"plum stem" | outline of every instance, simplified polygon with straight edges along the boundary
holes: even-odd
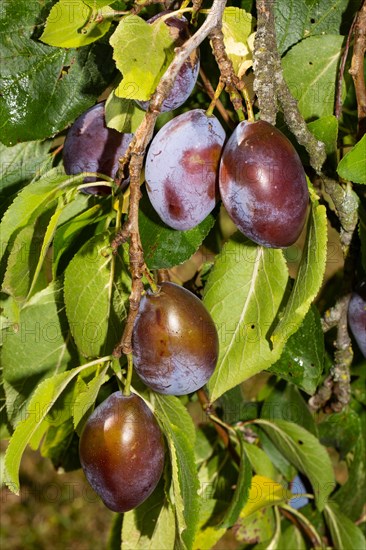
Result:
[[[220,78],[216,89],[213,96],[210,104],[207,110],[206,111],[206,116],[210,117],[210,115],[211,117],[216,106],[216,104],[221,94],[225,87],[225,82]]]
[[[217,97],[215,105],[221,115],[223,119],[231,130],[235,129],[235,124],[227,111],[221,101]],[[210,81],[206,75],[201,65],[200,70],[200,77],[203,83],[203,87],[211,100],[214,98],[215,92]]]
[[[129,396],[130,394],[130,389],[133,371],[133,357],[132,353],[128,353],[130,354],[126,354],[127,362],[127,368],[125,384],[123,391],[123,395],[125,396]]]
[[[159,288],[146,264],[144,266],[144,274],[149,284],[149,285],[155,295],[158,292]]]
[[[131,293],[129,298],[130,306],[122,338],[113,351],[114,357],[120,357],[123,352],[127,355],[132,353],[132,337],[134,324],[137,317],[143,289],[142,277],[145,264],[143,251],[140,238],[138,217],[141,194],[140,187],[144,156],[148,145],[153,135],[156,120],[161,110],[161,106],[173,87],[176,78],[183,64],[194,50],[198,47],[214,28],[221,24],[223,12],[226,4],[226,0],[214,0],[211,8],[205,21],[195,34],[188,39],[181,47],[177,48],[175,57],[162,77],[158,86],[151,99],[146,115],[137,129],[129,147],[130,157],[129,169],[130,173],[130,197],[128,217],[127,221],[115,238],[112,244],[114,251],[123,242],[129,241],[129,247],[130,269],[132,281]]]

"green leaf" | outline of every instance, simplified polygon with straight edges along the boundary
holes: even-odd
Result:
[[[362,436],[362,428],[359,416],[351,409],[344,411],[326,416],[324,420],[318,424],[319,432],[319,438],[323,445],[330,447],[334,447],[339,453],[342,461],[346,456],[354,447],[358,441]]]
[[[343,513],[345,514],[353,520],[357,520],[361,516],[364,506],[366,490],[366,449],[364,437],[359,437],[353,452],[353,459],[348,461],[348,479],[338,490],[332,497],[332,502],[336,502],[341,508]]]
[[[334,476],[331,462],[325,448],[321,445],[316,437],[303,428],[292,423],[277,419],[270,422],[259,418],[255,423],[261,426],[284,456],[301,472],[307,476],[313,488],[317,506],[320,511],[324,509],[328,497],[335,485]]]
[[[361,255],[362,265],[365,272],[366,272],[366,211],[364,207],[360,204],[359,209],[359,233],[361,244]]]
[[[0,213],[2,213],[10,203],[13,196],[28,182],[33,179],[46,160],[50,158],[48,152],[50,144],[46,142],[32,141],[34,142],[20,143],[12,147],[8,147],[0,143],[0,154],[1,158],[0,173]]]
[[[122,546],[122,540],[121,540],[123,520],[123,514],[115,513],[112,518],[112,522],[110,531],[106,547],[109,550],[121,550]]]
[[[7,145],[14,145],[22,141],[36,140],[51,136],[63,129],[85,110],[93,105],[100,94],[109,83],[115,68],[113,62],[109,45],[99,42],[77,50],[53,48],[36,40],[47,12],[45,8],[53,3],[48,0],[41,2],[22,0],[16,2],[2,2],[0,17],[0,56],[2,60],[2,68],[0,82],[2,93],[0,97],[0,127],[1,141]]]
[[[252,34],[255,21],[251,14],[242,9],[234,7],[227,7],[224,11],[222,25],[222,30],[224,37],[224,42],[227,55],[232,62],[235,73],[241,78],[252,65],[252,54],[254,35]],[[248,42],[249,36],[252,40]]]
[[[19,306],[22,306],[27,297],[39,262],[40,254],[40,250],[49,221],[54,211],[54,207],[44,212],[38,219],[34,225],[28,225],[19,231],[14,241],[8,260],[2,290],[10,295],[17,300]],[[34,289],[40,291],[48,285],[47,274],[43,273],[42,281],[38,276],[39,287]]]
[[[7,405],[9,420],[14,424],[22,414],[24,405],[37,384],[44,378],[61,372],[76,360],[74,350],[70,345],[67,324],[62,297],[62,287],[56,282],[50,284],[47,288],[35,295],[20,312],[19,321],[8,327],[4,335],[2,354],[3,373],[7,397]]]
[[[73,246],[80,245],[80,232],[85,228],[91,228],[96,223],[102,220],[107,214],[106,209],[103,204],[99,203],[91,205],[91,199],[79,194],[72,203],[68,204],[60,218],[60,223],[55,234],[53,244],[53,259],[52,266],[54,276],[58,271],[59,265],[62,255],[71,249],[71,253],[73,253]],[[70,219],[65,220],[65,215]],[[89,204],[91,208],[87,208]]]
[[[358,550],[363,550],[366,546],[366,541],[361,529],[356,526],[348,517],[343,514],[335,503],[330,503],[325,506],[324,513],[326,522],[330,531],[334,547],[338,550],[347,550],[351,549]]]
[[[140,234],[143,248],[145,252],[145,261],[150,269],[159,269],[172,267],[182,263],[191,257],[197,250],[213,226],[215,220],[213,215],[211,214],[196,227],[186,231],[179,231],[170,228],[163,223],[153,208],[146,194],[144,194],[140,202],[139,219]]]
[[[110,20],[103,18],[103,13],[111,13],[112,9],[104,10],[91,9],[83,0],[74,0],[71,4],[69,0],[59,0],[52,8],[46,22],[44,31],[40,38],[45,43],[51,46],[70,48],[76,48],[87,45],[97,40],[107,33],[111,24]],[[100,15],[101,20],[97,20]]]
[[[361,138],[361,139],[342,159],[339,164],[337,170],[338,173],[343,179],[351,181],[355,183],[366,184],[366,135]]]
[[[338,127],[338,119],[333,115],[328,115],[320,118],[312,122],[308,123],[308,128],[311,132],[318,140],[322,141],[325,145],[327,156],[335,153],[337,149]]]
[[[281,535],[278,546],[282,550],[306,550],[307,548],[305,541],[299,529],[294,525],[290,525]]]
[[[199,485],[195,462],[194,450],[195,438],[195,428],[189,414],[178,398],[171,396],[166,396],[158,394],[154,394],[155,413],[166,437],[168,443],[172,467],[172,480],[174,492],[178,533],[187,548],[191,548],[197,527],[199,506],[198,493]]]
[[[256,544],[271,539],[275,530],[275,525],[273,509],[269,507],[265,507],[244,518],[239,518],[233,529],[236,540],[242,543],[251,544]],[[294,550],[294,548],[290,549]]]
[[[240,459],[239,474],[234,494],[230,504],[226,512],[221,525],[223,527],[228,528],[232,527],[237,520],[241,511],[248,499],[252,476],[251,467],[248,458],[246,454],[244,438],[240,431],[236,429],[236,434],[239,442],[240,454]]]
[[[17,196],[4,215],[0,224],[0,232],[1,236],[0,247],[0,259],[4,256],[10,240],[14,233],[34,222],[39,215],[47,209],[50,208],[56,199],[64,193],[67,188],[80,184],[82,180],[82,176],[70,177],[60,173],[59,169],[53,169],[45,174],[42,178],[27,185]]]
[[[221,539],[226,532],[226,529],[218,526],[219,520],[217,516],[222,514],[222,508],[227,504],[214,499],[203,498],[200,503],[198,529],[193,544],[193,550],[199,550],[213,548],[217,542]]]
[[[84,423],[85,418],[89,415],[95,403],[100,389],[106,378],[107,366],[99,372],[96,372],[94,378],[87,384],[83,383],[83,388],[78,392],[73,404],[73,425],[78,434],[80,434]]]
[[[287,460],[283,454],[275,445],[262,428],[256,427],[255,431],[259,434],[259,438],[261,447],[278,472],[280,472],[285,480],[289,482],[294,478],[297,472],[295,467]]]
[[[284,76],[292,94],[297,101],[300,112],[306,121],[310,121],[316,118],[332,115],[334,110],[335,90],[334,83],[337,77],[338,65],[344,37],[336,35],[326,35],[322,36],[313,36],[302,41],[291,49],[282,60]]]
[[[164,487],[161,482],[149,498],[137,508],[124,514],[122,529],[122,546],[123,550],[170,550],[174,547],[176,526],[175,528],[175,522],[174,511],[170,503],[168,503],[164,494]]]
[[[282,53],[302,39],[313,35],[334,34],[341,34],[340,30],[349,1],[350,0],[317,0],[317,2],[311,2],[292,0],[276,0],[274,5],[276,29],[276,34],[278,49]]]
[[[278,345],[282,347],[288,338],[297,331],[310,307],[313,301],[320,289],[322,283],[325,270],[327,253],[327,220],[325,207],[317,204],[314,198],[312,198],[312,205],[308,223],[306,242],[302,255],[297,276],[292,290],[281,319],[271,336],[275,349]]]
[[[215,371],[208,384],[211,400],[214,401],[228,390],[269,366],[279,358],[280,350],[272,351],[269,340],[269,331],[277,317],[279,308],[284,297],[288,278],[287,270],[282,251],[258,246],[237,233],[223,248],[209,277],[205,290],[204,302],[210,313],[218,329],[220,346],[219,358]]]
[[[40,439],[47,429],[48,425],[44,421],[54,403],[68,385],[83,369],[88,368],[91,364],[86,364],[66,372],[55,375],[39,384],[34,392],[27,408],[27,412],[25,418],[18,424],[7,449],[5,457],[6,476],[6,483],[10,490],[18,494],[19,488],[19,469],[22,456],[27,444],[33,439]],[[103,358],[98,361],[103,363]]]
[[[116,96],[115,91],[112,91],[107,100],[105,106],[105,113],[106,123],[109,128],[112,128],[122,133],[135,133],[135,132],[146,115],[145,111],[139,108],[138,104],[132,99],[125,99]]]
[[[122,333],[121,324],[126,314],[119,319],[112,315],[113,293],[115,288],[114,277],[119,263],[119,274],[127,273],[121,257],[113,254],[110,246],[111,234],[107,232],[91,238],[78,252],[69,264],[65,272],[65,279],[64,288],[66,311],[72,335],[80,352],[87,357],[97,356],[107,348],[110,354]],[[124,305],[128,297],[120,294]]]
[[[119,70],[123,73],[123,78],[116,90],[116,96],[128,99],[148,100],[151,96],[165,71],[174,57],[174,41],[170,35],[168,27],[160,18],[151,25],[138,16],[131,15],[122,19],[112,36],[110,42],[114,50],[113,57]]]
[[[324,336],[321,325],[319,312],[313,305],[306,315],[299,328],[287,341],[280,358],[275,364],[270,367],[269,371],[294,384],[307,393],[313,395],[318,387],[324,366]]]
[[[251,444],[244,442],[244,448],[249,461],[255,473],[262,476],[275,480],[279,477],[279,474],[272,462],[265,452],[261,448],[256,446],[255,444]]]
[[[262,407],[261,413],[261,417],[270,420],[278,419],[297,424],[301,426],[314,435],[317,436],[317,427],[307,405],[299,391],[296,387],[289,383],[284,390],[280,386],[275,388],[265,400]]]

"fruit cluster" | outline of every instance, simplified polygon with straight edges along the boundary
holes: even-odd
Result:
[[[164,462],[164,447],[161,431],[151,411],[142,399],[133,393],[127,396],[117,391],[96,408],[85,424],[80,441],[80,458],[83,469],[90,484],[110,509],[122,513],[141,504],[154,490],[161,476]],[[201,301],[187,290],[168,281],[160,285],[157,292],[148,291],[142,299],[133,334],[134,361],[135,369],[146,385],[155,391],[166,394],[181,395],[196,391],[206,383],[214,371],[218,355],[218,336],[214,323]]]
[[[241,122],[226,143],[226,134],[219,120],[200,109],[194,109],[177,116],[164,125],[152,141],[146,158],[145,173],[147,192],[154,209],[168,226],[178,230],[188,230],[198,225],[212,211],[220,197],[236,226],[253,241],[267,247],[286,247],[295,242],[304,226],[309,201],[305,174],[298,155],[289,140],[277,129],[266,121]],[[169,282],[163,282],[156,291],[148,290],[142,298],[133,330],[133,361],[136,372],[146,385],[154,391],[172,395],[184,395],[198,390],[208,381],[214,370],[218,359],[218,335],[213,321],[201,301],[188,290]],[[161,431],[153,415],[143,399],[135,394],[125,395],[117,391],[98,407],[86,422],[80,441],[80,460],[88,481],[109,508],[122,513],[141,504],[153,491],[160,479],[164,463],[164,446]],[[102,101],[79,117],[69,131],[64,145],[64,165],[67,173],[98,172],[114,178],[117,172],[119,159],[124,155],[133,136],[120,133],[107,127],[105,121],[105,105]],[[199,54],[196,50],[184,64],[169,95],[162,105],[162,111],[173,110],[184,103],[194,87],[199,69]],[[187,20],[172,17],[164,20],[178,47],[189,37]],[[88,192],[100,192],[97,185]],[[148,103],[140,103],[140,107],[147,109]],[[89,177],[84,182],[96,181]]]

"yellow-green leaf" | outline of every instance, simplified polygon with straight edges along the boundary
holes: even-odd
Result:
[[[102,10],[93,9],[81,0],[59,0],[52,8],[46,22],[45,29],[40,38],[44,43],[52,46],[68,48],[75,48],[87,45],[99,39],[108,31],[111,24],[110,20],[104,18],[102,14],[113,11],[108,7]]]
[[[247,517],[263,508],[286,502],[293,496],[290,491],[286,490],[282,485],[264,476],[259,476],[257,475],[252,478],[252,481],[247,502],[240,514],[241,519]]]
[[[148,100],[151,96],[165,71],[174,57],[174,40],[170,35],[168,27],[160,18],[151,25],[138,16],[131,15],[122,19],[112,36],[110,42],[114,50],[113,57],[116,62],[117,68],[121,71],[123,78],[116,90],[116,96],[128,99]]]
[[[241,78],[245,73],[253,64],[252,54],[253,50],[255,33],[252,33],[255,21],[251,14],[242,9],[234,7],[227,7],[224,11],[222,26],[222,30],[224,37],[224,41],[226,52],[232,62],[235,73]]]

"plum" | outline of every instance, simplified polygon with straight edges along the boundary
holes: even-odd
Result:
[[[164,445],[161,431],[154,416],[144,401],[138,395],[131,393],[128,397],[117,391],[111,395],[95,409],[88,419],[81,434],[79,446],[79,454],[82,467],[89,483],[107,507],[116,512],[125,512],[138,506],[149,497],[157,485],[162,474],[164,463]]]
[[[214,371],[218,356],[218,337],[216,328],[210,315],[201,301],[194,294],[180,286],[169,282],[165,282],[160,285],[159,291],[155,293],[149,290],[142,299],[133,332],[133,355],[135,370],[145,384],[157,392],[165,394],[182,395],[194,392],[203,386],[208,380]]]
[[[263,246],[277,248],[288,247],[298,239],[306,220],[309,197],[305,173],[299,157],[294,147],[284,134],[268,122],[259,120],[255,122],[243,121],[238,125],[229,139],[222,154],[219,177],[220,194],[228,214],[241,232],[255,242]]]
[[[348,312],[348,324],[360,350],[365,358],[366,356],[366,282],[362,282],[357,289],[357,291],[353,292],[349,303]]]
[[[66,174],[75,175],[84,172],[97,172],[115,179],[118,168],[119,158],[124,155],[133,137],[133,134],[123,134],[114,129],[108,128],[105,122],[105,102],[103,101],[93,106],[78,117],[68,131],[64,144],[63,151],[63,161]],[[86,192],[106,194],[111,192],[108,187],[98,186],[87,188]],[[86,183],[97,181],[97,177],[87,177],[83,180]]]
[[[225,132],[217,118],[213,116],[207,116],[203,110],[195,109],[184,113],[176,117],[163,126],[154,138],[151,144],[146,158],[145,175],[149,198],[154,208],[164,222],[170,227],[180,230],[188,230],[198,225],[214,208],[218,197],[218,166],[225,137]]]

